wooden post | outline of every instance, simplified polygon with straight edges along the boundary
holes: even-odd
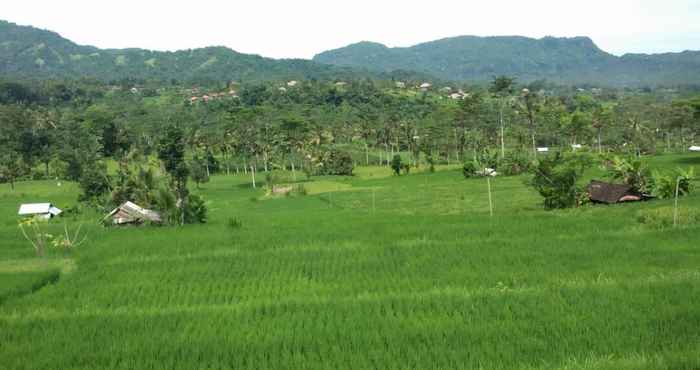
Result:
[[[505,152],[504,133],[503,112],[503,102],[501,102],[499,109],[500,134],[501,154],[501,158],[502,160],[505,156]]]
[[[487,179],[488,195],[489,204],[490,216],[493,217],[493,207],[491,190],[490,179],[490,175],[491,174],[487,175]]]
[[[678,206],[679,186],[681,178],[679,177],[678,176],[676,183],[675,193],[674,208],[674,218],[673,222],[674,228],[677,226],[678,220]]]

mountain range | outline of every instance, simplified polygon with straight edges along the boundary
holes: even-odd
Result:
[[[291,59],[277,60],[254,55],[240,53],[225,47],[214,47],[168,52],[132,48],[128,49],[101,49],[91,46],[79,45],[62,37],[57,33],[28,26],[21,26],[0,20],[0,77],[11,78],[94,78],[102,80],[116,80],[125,78],[169,81],[174,79],[180,81],[203,80],[224,81],[228,80],[245,81],[255,81],[297,79],[391,78],[392,76],[345,67],[334,66],[301,59]]]
[[[659,54],[629,54],[619,57],[602,51],[587,37],[561,38],[549,37],[535,39],[517,36],[491,37],[462,36],[434,41],[404,48],[390,48],[378,43],[363,42],[320,53],[311,60],[297,59],[275,59],[240,53],[225,47],[213,47],[169,52],[140,49],[101,49],[91,46],[79,45],[51,31],[0,21],[0,77],[45,79],[50,78],[94,78],[102,80],[115,80],[127,78],[158,80],[262,81],[292,79],[309,79],[332,80],[365,78],[415,80],[433,79],[473,83],[485,82],[503,74],[515,77],[521,82],[543,79],[562,84],[593,84],[612,86],[642,86],[700,84],[700,51]]]
[[[390,48],[378,43],[362,42],[316,55],[313,60],[321,63],[366,69],[379,72],[387,72],[399,69],[422,72],[447,80],[479,82],[491,80],[494,75],[507,75],[517,77],[520,82],[544,79],[563,84],[596,84],[622,86],[700,84],[700,51],[687,51],[679,53],[651,54],[627,54],[620,57],[608,53],[598,48],[589,37],[560,38],[548,37],[538,39],[516,36],[483,37],[469,36],[459,36],[420,44],[410,47]]]

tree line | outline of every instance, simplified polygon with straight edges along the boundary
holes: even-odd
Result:
[[[250,174],[253,184],[255,173],[277,169],[314,174],[351,174],[353,165],[389,165],[397,153],[411,166],[462,163],[489,152],[501,158],[513,152],[536,158],[539,146],[600,152],[630,153],[637,156],[658,151],[679,151],[694,143],[700,127],[700,97],[667,90],[640,90],[580,89],[554,86],[539,82],[523,85],[506,76],[498,76],[485,86],[433,86],[421,90],[415,81],[400,86],[393,81],[320,82],[312,80],[291,84],[284,82],[243,85],[227,82],[203,86],[157,85],[126,80],[107,84],[94,81],[0,81],[0,181],[12,183],[20,179],[61,178],[76,181],[106,177],[101,186],[86,183],[85,198],[115,189],[116,181],[106,176],[108,160],[134,165],[134,158],[157,159],[160,146],[172,126],[181,133],[182,154],[189,178],[199,183],[215,172]],[[164,160],[156,167],[173,175]],[[211,98],[191,100],[205,95]]]

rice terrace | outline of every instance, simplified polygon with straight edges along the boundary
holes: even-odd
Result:
[[[589,38],[457,37],[399,49],[365,42],[319,54],[312,59],[270,59],[217,47],[168,52],[81,46],[52,32],[0,20],[0,370],[123,369],[700,369],[700,66],[696,52],[616,56],[600,50]]]

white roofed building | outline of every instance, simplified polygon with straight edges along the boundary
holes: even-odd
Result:
[[[18,214],[22,216],[30,217],[31,216],[45,219],[49,219],[62,213],[62,210],[54,206],[50,203],[33,203],[29,204],[21,204]]]

